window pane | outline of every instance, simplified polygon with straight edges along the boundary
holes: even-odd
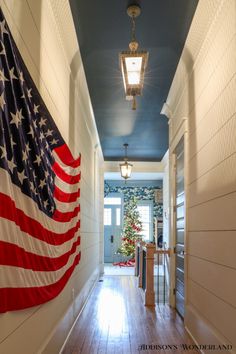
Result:
[[[138,210],[140,214],[141,220],[143,222],[150,222],[150,206],[146,205],[148,206],[138,206]]]
[[[120,226],[120,222],[121,220],[120,221],[121,217],[121,209],[120,208],[116,208],[116,225],[119,226]]]
[[[151,229],[152,225],[151,216],[151,205],[148,204],[144,204],[143,206],[142,204],[137,206],[138,211],[140,215],[140,217],[142,224],[142,229],[140,233],[142,236],[144,241],[149,241],[151,238]]]
[[[109,208],[104,208],[104,225],[106,226],[110,226],[111,224],[111,209]]]
[[[140,232],[143,237],[143,240],[149,240],[150,236],[150,224],[148,223],[144,223],[142,224],[142,228],[141,232]]]
[[[119,197],[105,197],[104,200],[104,205],[121,205],[121,198]]]

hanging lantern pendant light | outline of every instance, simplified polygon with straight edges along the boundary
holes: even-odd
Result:
[[[125,154],[124,163],[120,164],[120,167],[121,177],[125,179],[126,180],[131,177],[132,166],[134,166],[128,162],[127,155],[127,151],[128,145],[127,143],[123,145],[125,149]]]
[[[139,16],[141,12],[141,8],[137,5],[133,5],[127,8],[127,14],[131,17],[132,21],[131,41],[129,44],[129,51],[124,51],[120,53],[120,63],[123,79],[126,96],[126,100],[133,100],[132,109],[136,111],[136,96],[141,95],[144,82],[144,75],[147,64],[148,56],[148,52],[144,51],[138,51],[139,44],[136,39],[135,28],[135,18]]]

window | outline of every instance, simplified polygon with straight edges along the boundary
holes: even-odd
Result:
[[[116,208],[116,225],[119,226],[120,226],[121,222],[121,208]]]
[[[105,197],[104,200],[104,205],[121,205],[121,197]]]
[[[104,225],[106,226],[110,226],[111,224],[111,208],[104,208]]]
[[[104,199],[104,226],[110,226],[114,227],[116,226],[121,227],[122,223],[122,207],[123,199],[121,194],[119,193],[111,193],[106,197]]]
[[[152,213],[153,205],[152,201],[148,200],[146,201],[142,201],[138,202],[137,208],[140,215],[140,217],[142,224],[142,231],[139,233],[143,236],[143,240],[146,241],[152,241],[153,239],[153,220]]]

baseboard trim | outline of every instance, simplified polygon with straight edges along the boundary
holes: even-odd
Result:
[[[185,326],[185,328],[192,340],[193,340],[194,344],[196,344],[198,347],[199,344],[196,340],[195,338],[188,328],[188,327]],[[203,354],[205,353],[201,350],[199,351]]]
[[[72,325],[64,342],[60,350],[59,354],[61,354],[64,349],[65,346],[70,336],[72,331],[73,331],[74,327],[76,324],[76,323],[84,309],[93,291],[97,281],[99,279],[99,275],[98,275],[94,282],[94,283],[89,292],[87,297],[80,310]]]
[[[91,275],[87,280],[80,292],[78,296],[76,297],[75,302],[79,304],[79,311],[73,319],[73,314],[75,310],[75,304],[73,301],[57,325],[49,339],[43,349],[38,353],[45,354],[61,354],[75,325],[85,306],[100,276],[98,267]]]

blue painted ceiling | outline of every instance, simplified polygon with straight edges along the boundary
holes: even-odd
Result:
[[[168,148],[168,121],[160,112],[165,101],[188,33],[198,0],[141,0],[137,1],[115,0],[70,0],[71,7],[90,94],[99,135],[105,160],[122,160],[124,156],[123,144],[128,142],[128,159],[135,161],[160,161]],[[127,4],[139,3],[143,11],[136,21],[136,35],[140,48],[149,52],[149,58],[142,96],[137,98],[137,111],[132,111],[130,102],[125,100],[124,88],[121,73],[119,67],[119,52],[128,49],[128,43],[130,42],[131,22],[126,12]]]

